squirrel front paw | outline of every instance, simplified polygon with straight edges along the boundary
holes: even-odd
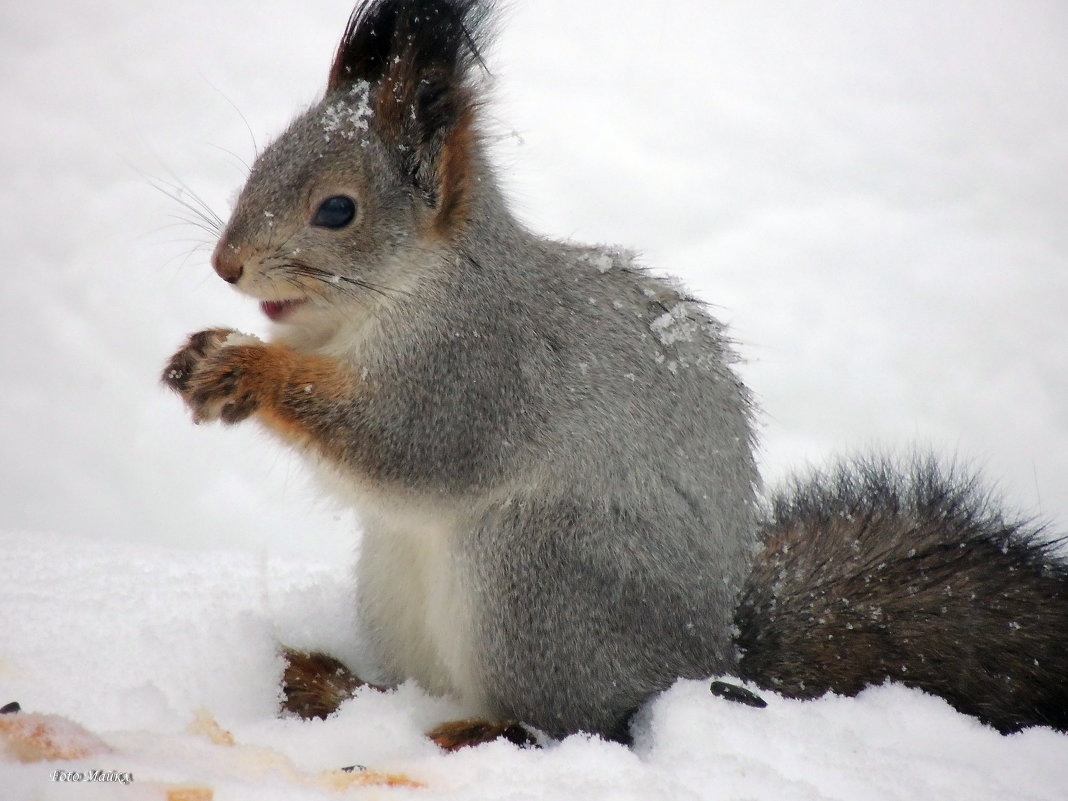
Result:
[[[228,329],[209,329],[192,335],[184,347],[173,356],[161,376],[162,382],[180,395],[192,412],[195,423],[220,420],[228,424],[240,422],[256,411],[260,404],[260,387],[262,383],[255,374],[256,354],[265,347],[257,338]]]

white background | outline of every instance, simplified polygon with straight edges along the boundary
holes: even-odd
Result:
[[[791,469],[866,449],[929,448],[981,468],[1017,508],[1068,525],[1068,88],[1068,7],[1059,2],[990,0],[746,2],[511,3],[489,60],[496,86],[486,121],[516,212],[546,235],[632,246],[652,268],[678,275],[730,325],[747,363],[740,369],[762,405],[762,461],[770,484]],[[273,443],[250,430],[197,429],[155,381],[161,365],[188,332],[216,324],[262,332],[258,311],[210,272],[210,236],[175,219],[190,216],[151,184],[187,185],[225,218],[247,163],[298,109],[317,99],[348,2],[148,4],[111,0],[102,3],[6,5],[0,13],[0,92],[6,111],[0,133],[0,234],[5,260],[0,296],[0,524],[5,528],[189,545],[235,544],[324,554],[346,547],[350,524],[307,492],[302,469]]]

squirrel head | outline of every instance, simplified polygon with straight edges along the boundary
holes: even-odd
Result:
[[[377,291],[398,281],[397,271],[415,262],[415,255],[455,244],[468,224],[481,166],[479,139],[475,124],[478,72],[491,4],[482,0],[369,0],[353,11],[333,61],[324,98],[292,122],[287,130],[258,157],[211,259],[217,273],[240,290],[263,301],[264,311],[273,319],[283,319],[301,305],[336,307],[348,296]]]

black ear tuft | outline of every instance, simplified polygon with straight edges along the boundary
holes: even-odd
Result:
[[[361,81],[375,83],[386,77],[402,59],[408,72],[424,75],[431,72],[440,72],[461,81],[475,64],[483,65],[481,50],[488,35],[488,24],[493,4],[488,0],[368,0],[353,10],[331,68],[327,90],[328,94]]]
[[[437,211],[435,224],[441,232],[455,230],[466,217],[477,138],[473,130],[477,102],[474,70],[484,66],[481,51],[490,34],[488,24],[493,8],[492,0],[368,0],[353,12],[331,68],[327,95],[354,91],[364,84],[372,91],[373,126],[398,159],[398,167],[429,206]]]
[[[396,1],[382,0],[358,7],[352,12],[332,65],[328,82],[327,94],[360,80],[375,82],[382,78],[386,70],[397,24],[398,8],[402,3]]]

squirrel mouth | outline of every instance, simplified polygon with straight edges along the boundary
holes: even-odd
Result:
[[[260,305],[262,311],[272,322],[280,322],[290,315],[294,310],[305,303],[306,301],[302,299],[293,299],[295,300],[272,301],[263,301]]]

